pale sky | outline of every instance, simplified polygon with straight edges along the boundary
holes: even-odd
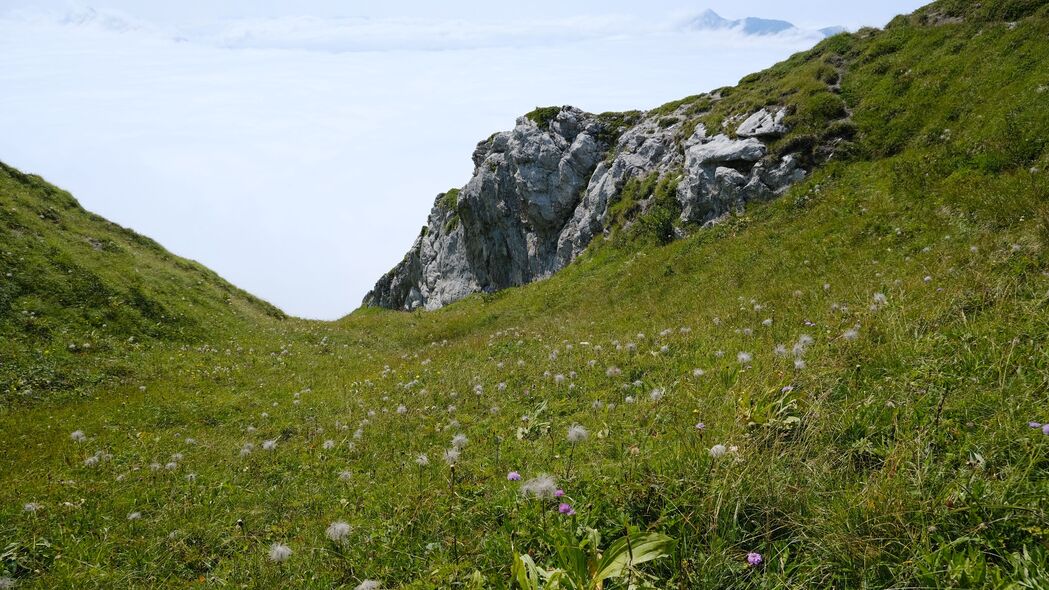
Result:
[[[874,3],[756,1],[602,0],[529,2],[526,7],[487,0],[454,1],[212,0],[67,2],[63,0],[0,0],[0,159],[70,190],[86,208],[153,238],[177,254],[200,261],[239,286],[298,316],[331,320],[353,310],[378,278],[400,260],[425,222],[436,193],[467,183],[474,145],[538,105],[571,104],[593,112],[645,108],[725,85],[811,46],[820,38],[815,29],[830,26],[882,26],[897,13],[914,11],[923,2],[896,0]],[[769,37],[749,37],[733,31],[690,31],[682,24],[708,7],[731,19],[752,16],[789,20],[800,30]]]

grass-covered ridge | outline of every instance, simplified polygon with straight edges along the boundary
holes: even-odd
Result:
[[[615,210],[635,233],[592,249],[549,280],[493,294],[480,294],[436,312],[402,313],[364,308],[335,323],[278,320],[246,297],[224,307],[220,283],[208,283],[192,308],[179,304],[189,287],[156,256],[147,293],[197,326],[214,317],[219,332],[138,334],[149,342],[133,349],[112,343],[104,355],[69,356],[68,366],[92,373],[104,357],[125,366],[123,374],[84,387],[85,400],[55,390],[50,397],[0,409],[0,572],[27,588],[196,586],[355,588],[368,578],[391,588],[507,588],[519,554],[550,570],[589,552],[568,547],[588,539],[607,551],[629,529],[674,540],[658,547],[666,554],[606,582],[604,588],[1042,588],[1048,583],[1049,438],[1028,422],[1049,422],[1049,176],[1049,89],[1049,18],[1042,3],[1003,3],[1028,8],[1015,24],[953,2],[937,4],[884,30],[839,36],[746,81],[692,113],[711,127],[754,106],[764,91],[815,75],[833,55],[841,80],[810,89],[840,98],[854,127],[850,146],[781,198],[662,246],[663,216],[643,223],[635,202],[668,194],[670,179],[638,179]],[[94,254],[35,214],[20,217],[22,254],[47,278],[49,258],[24,236],[61,244],[80,267]],[[558,501],[525,498],[511,470],[526,480],[550,473],[566,495]],[[59,302],[48,313],[87,331],[92,307],[73,308]],[[466,437],[453,471],[443,459],[458,433]],[[121,334],[149,326],[129,310]],[[268,559],[275,542],[293,550],[286,562]],[[114,291],[124,280],[90,266]],[[589,435],[569,441],[568,430],[578,423]],[[808,91],[799,90],[775,101],[790,102]]]

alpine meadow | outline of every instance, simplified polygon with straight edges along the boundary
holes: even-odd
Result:
[[[1049,588],[1049,3],[1044,0],[940,0],[885,26],[831,35],[814,47],[730,86],[645,111],[592,114],[570,107],[539,108],[478,146],[474,180],[439,196],[415,245],[356,311],[332,323],[294,318],[148,239],[84,210],[70,194],[37,176],[0,166],[0,588],[403,588],[414,589]]]

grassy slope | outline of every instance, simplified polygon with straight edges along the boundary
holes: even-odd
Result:
[[[242,330],[245,324],[264,316],[281,317],[280,311],[229,284],[199,264],[173,256],[151,240],[83,210],[69,194],[37,178],[0,164],[0,367],[0,400],[5,406],[84,395],[91,387],[134,374],[135,350],[156,342],[197,342],[232,329]]]
[[[0,468],[0,565],[27,587],[192,585],[199,580],[255,587],[353,587],[364,577],[424,589],[464,583],[476,569],[491,587],[503,587],[513,551],[529,551],[543,565],[555,565],[548,538],[587,525],[614,539],[625,522],[677,538],[676,555],[641,568],[662,587],[996,587],[1010,580],[1046,584],[1049,439],[1025,423],[1048,420],[1049,186],[1045,140],[1049,123],[1049,17],[1041,3],[1014,1],[986,9],[959,2],[936,5],[935,11],[1041,10],[1012,28],[999,20],[1019,15],[967,13],[970,23],[923,26],[923,13],[895,21],[888,31],[838,37],[734,88],[703,122],[739,114],[772,89],[798,86],[798,69],[832,58],[842,66],[842,95],[856,128],[854,160],[832,163],[776,202],[757,206],[711,230],[659,248],[638,235],[601,244],[551,280],[462,302],[435,313],[403,314],[366,309],[334,324],[258,319],[192,346],[160,340],[138,353],[142,366],[159,366],[94,389],[92,402],[58,399],[0,415],[6,446]],[[521,497],[505,473],[556,473],[579,515],[568,519]],[[441,454],[457,431],[469,436],[452,489]],[[772,351],[779,342],[790,348],[803,333],[812,337],[803,369]],[[324,527],[337,519],[353,525],[349,544],[338,548],[324,538]],[[282,567],[266,561],[266,548],[286,541],[296,553]],[[573,422],[587,426],[591,437],[572,451],[564,436]],[[277,449],[238,456],[242,444],[278,438]],[[706,450],[718,442],[739,449],[716,462]],[[748,550],[765,554],[763,569],[745,567]],[[101,449],[113,456],[93,468],[82,461]],[[183,453],[174,471],[148,468]],[[68,440],[75,428],[88,432],[85,444]],[[433,464],[420,470],[413,461],[426,452]],[[22,512],[25,501],[43,504],[36,513]]]

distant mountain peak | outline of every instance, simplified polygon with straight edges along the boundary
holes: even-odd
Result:
[[[803,31],[799,27],[788,21],[755,17],[746,17],[734,20],[725,18],[713,10],[709,8],[687,22],[686,28],[693,30],[737,30],[747,35],[754,35],[758,36],[773,35],[789,31]],[[843,27],[834,26],[821,29],[817,31],[824,36],[830,36],[846,31]]]

